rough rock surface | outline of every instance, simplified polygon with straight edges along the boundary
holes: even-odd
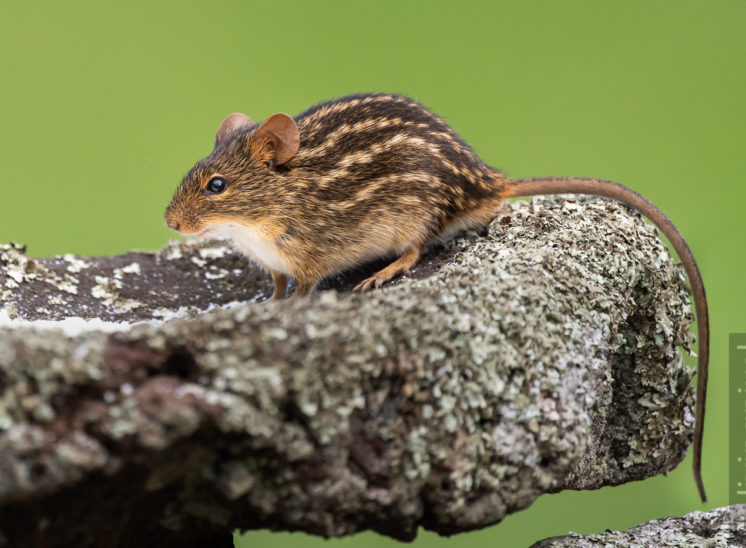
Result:
[[[585,536],[572,533],[566,536],[549,538],[534,544],[531,548],[585,548],[614,547],[655,548],[725,548],[746,546],[746,505],[734,505],[729,507],[719,508],[706,512],[696,511],[681,517],[672,517],[650,521],[625,531],[607,531],[603,533]]]
[[[690,315],[687,285],[651,226],[618,204],[605,201],[539,199],[511,204],[482,235],[471,233],[433,251],[414,272],[414,279],[399,279],[382,290],[359,296],[348,291],[367,271],[339,275],[306,300],[255,304],[269,292],[269,280],[231,251],[218,245],[172,244],[159,254],[134,253],[118,257],[29,259],[12,245],[0,249],[0,319],[5,317],[0,352],[0,544],[46,546],[163,546],[229,546],[231,529],[271,528],[340,536],[369,528],[400,539],[412,539],[420,526],[446,534],[487,526],[530,504],[542,493],[613,485],[668,471],[682,460],[691,438],[693,395],[678,347],[688,347]],[[143,320],[139,325],[102,323],[63,332],[44,320],[74,316],[121,322]],[[219,309],[236,298],[249,303]]]

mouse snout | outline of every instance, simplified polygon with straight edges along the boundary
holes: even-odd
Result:
[[[181,232],[185,228],[184,217],[175,211],[168,209],[164,217],[165,224],[171,229],[177,232]]]
[[[194,234],[198,233],[204,229],[202,221],[193,211],[173,208],[168,208],[164,216],[165,224],[171,229],[181,234]]]
[[[181,227],[181,224],[179,220],[177,215],[175,215],[173,210],[169,207],[166,211],[164,217],[165,224],[170,228],[178,232]]]

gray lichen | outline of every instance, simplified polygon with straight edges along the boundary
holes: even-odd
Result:
[[[531,548],[596,548],[600,546],[611,547],[658,548],[726,548],[746,545],[746,505],[734,505],[729,507],[719,508],[707,512],[695,511],[680,518],[676,517],[654,520],[625,531],[608,531],[603,533],[585,536],[573,533],[567,536],[550,538],[536,543]]]
[[[467,233],[424,260],[409,277],[366,295],[321,289],[306,300],[243,305],[155,325],[140,325],[110,335],[94,332],[73,336],[26,328],[8,330],[0,343],[0,503],[6,504],[0,525],[7,538],[31,540],[38,519],[49,519],[47,501],[58,495],[77,502],[67,511],[79,513],[87,502],[115,522],[129,503],[129,527],[188,533],[266,527],[340,536],[368,528],[403,539],[413,538],[419,525],[445,534],[483,527],[531,504],[541,493],[612,485],[668,471],[681,461],[690,441],[692,393],[678,346],[688,347],[690,316],[686,283],[652,227],[611,202],[543,199],[509,205],[484,234]],[[128,283],[147,287],[173,265],[215,293],[229,292],[240,263],[230,248],[173,244],[155,257],[138,254],[139,274],[131,257],[114,258],[109,275],[90,265],[79,273],[121,281],[117,291],[129,299]],[[165,298],[116,313],[121,318],[155,317],[195,302],[178,291],[187,283],[169,270],[171,301]],[[89,480],[94,476],[116,494],[115,501],[97,499]],[[258,272],[255,287],[240,290],[248,302],[270,287]],[[18,250],[5,252],[1,264],[19,268]],[[350,287],[348,274],[324,286]],[[6,307],[23,305],[6,295]]]

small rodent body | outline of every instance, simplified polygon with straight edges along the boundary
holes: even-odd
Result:
[[[671,222],[656,206],[635,192],[614,182],[577,178],[510,179],[486,164],[448,125],[421,104],[402,95],[368,94],[344,97],[314,106],[294,118],[278,112],[259,125],[243,114],[229,114],[218,130],[213,151],[190,170],[176,191],[165,215],[167,225],[180,233],[229,239],[236,247],[273,276],[274,299],[284,299],[289,278],[297,279],[296,298],[307,295],[321,279],[380,256],[396,256],[392,263],[357,286],[355,290],[366,291],[410,270],[430,243],[465,228],[487,225],[497,214],[503,201],[510,197],[566,193],[598,195],[616,199],[640,211],[666,235],[680,257],[691,282],[697,316],[699,351],[694,456],[695,477],[701,498],[706,501],[700,470],[709,347],[709,332],[706,297],[697,264],[683,237]]]

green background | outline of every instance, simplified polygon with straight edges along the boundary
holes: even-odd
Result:
[[[258,121],[277,110],[295,114],[314,103],[356,91],[392,91],[416,97],[440,114],[492,165],[515,177],[557,175],[591,176],[623,182],[653,200],[676,222],[698,259],[709,295],[712,331],[711,380],[705,436],[704,477],[711,501],[701,506],[691,474],[691,456],[672,474],[614,488],[541,497],[533,506],[485,530],[444,539],[423,531],[416,545],[483,546],[525,546],[550,535],[626,528],[653,518],[727,504],[727,345],[729,332],[746,331],[743,274],[746,270],[744,223],[746,148],[746,1],[667,1],[365,2],[87,2],[0,2],[0,242],[26,242],[33,257],[70,252],[87,255],[120,253],[132,248],[158,249],[171,235],[162,222],[162,212],[183,173],[210,149],[218,124],[228,112],[244,111]],[[238,546],[394,546],[394,541],[368,533],[329,542],[299,534],[251,532],[237,540]]]

